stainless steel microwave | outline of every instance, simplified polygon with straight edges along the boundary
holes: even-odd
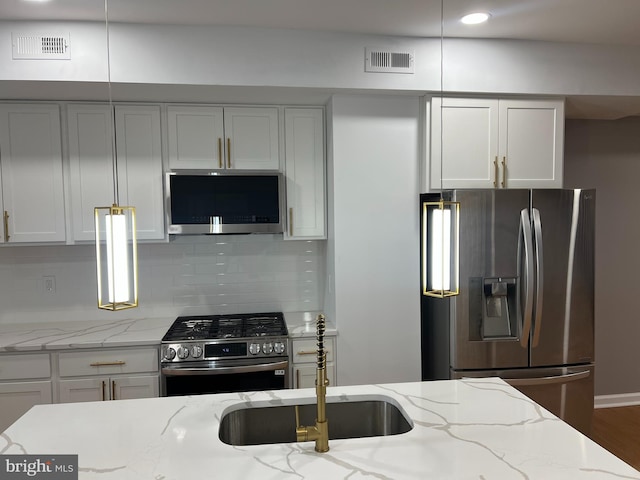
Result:
[[[284,229],[284,179],[281,173],[273,171],[238,170],[220,171],[181,170],[165,173],[165,187],[168,234],[236,234],[259,233],[282,233]]]

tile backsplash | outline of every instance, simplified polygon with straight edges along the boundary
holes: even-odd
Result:
[[[323,309],[325,276],[325,241],[284,241],[281,235],[227,235],[223,236],[178,236],[169,243],[139,244],[139,308],[118,312],[101,312],[96,307],[95,251],[94,245],[50,246],[14,246],[0,248],[0,323],[55,320],[93,320],[116,316],[127,318],[160,317],[194,314],[316,310]]]

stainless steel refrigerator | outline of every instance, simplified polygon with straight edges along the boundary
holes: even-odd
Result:
[[[422,380],[472,377],[498,376],[582,432],[590,433],[594,399],[594,260],[595,190],[540,190],[507,189],[503,190],[454,190],[442,192],[445,198],[460,201],[459,296],[442,299],[421,297]],[[421,202],[439,200],[438,194],[421,194]]]

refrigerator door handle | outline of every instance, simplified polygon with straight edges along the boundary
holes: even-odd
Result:
[[[562,375],[528,378],[516,378],[512,379],[508,378],[503,378],[504,381],[510,385],[515,387],[520,386],[531,386],[540,385],[561,384],[581,380],[590,377],[590,371],[588,370]]]
[[[524,278],[526,282],[525,301],[523,316],[523,324],[520,342],[523,347],[527,347],[530,335],[533,311],[533,272],[533,246],[532,241],[531,226],[528,209],[522,209],[520,217],[520,229],[518,255],[518,270],[523,265],[520,257],[522,249],[521,239],[524,240],[525,272]],[[522,279],[521,271],[518,276]]]
[[[540,214],[538,209],[533,208],[532,213],[535,247],[536,269],[536,301],[535,310],[534,331],[532,343],[532,347],[536,347],[539,342],[541,330],[542,320],[543,294],[543,283],[544,279],[543,272],[543,255],[542,232],[542,228]]]

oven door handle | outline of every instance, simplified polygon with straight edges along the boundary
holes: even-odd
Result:
[[[246,373],[284,369],[288,368],[289,362],[285,360],[280,362],[267,363],[251,365],[232,366],[222,367],[202,367],[198,368],[188,367],[163,367],[161,370],[162,374],[174,376],[181,375],[210,375],[225,374]]]

